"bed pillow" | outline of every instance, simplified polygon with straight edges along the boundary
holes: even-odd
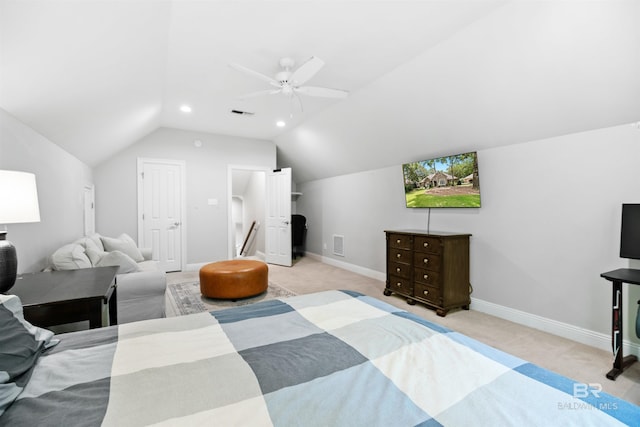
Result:
[[[116,250],[121,252],[127,255],[135,261],[138,262],[144,261],[144,258],[137,246],[135,242],[131,237],[126,234],[122,234],[117,238],[111,238],[102,236],[101,240],[104,247],[105,251],[111,252]]]
[[[92,266],[91,262],[85,252],[85,248],[81,245],[76,243],[68,244],[60,248],[53,253],[50,258],[50,263],[54,270],[72,270],[86,268],[91,268]]]
[[[100,256],[99,261],[95,265],[96,267],[109,266],[118,266],[119,268],[116,274],[121,274],[135,272],[140,271],[140,268],[137,263],[130,256],[120,251],[116,250],[111,252],[104,252],[104,256]]]
[[[34,365],[43,351],[57,344],[58,340],[53,338],[53,332],[32,325],[24,319],[21,301],[17,296],[0,294],[0,343],[0,417],[25,387],[29,379]]]

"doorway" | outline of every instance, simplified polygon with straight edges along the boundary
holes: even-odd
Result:
[[[229,220],[228,231],[228,259],[234,259],[240,257],[253,257],[263,260],[265,259],[265,236],[264,229],[266,194],[266,174],[269,168],[253,166],[230,166],[228,168],[229,196],[228,205],[229,209],[228,216]]]

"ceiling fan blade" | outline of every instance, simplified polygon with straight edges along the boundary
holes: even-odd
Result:
[[[301,113],[305,113],[304,112],[302,101],[300,97],[297,93],[294,92],[294,97],[291,97],[296,99],[296,100]]]
[[[303,84],[315,75],[324,65],[324,61],[314,56],[312,56],[297,69],[293,72],[289,80],[293,85],[298,86]]]
[[[349,92],[344,90],[327,88],[323,87],[304,86],[302,87],[298,87],[294,89],[297,92],[304,95],[320,97],[337,98],[343,99],[348,96]]]
[[[281,86],[281,83],[276,80],[275,79],[258,72],[250,69],[241,65],[234,63],[229,63],[229,66],[234,69],[262,80],[274,86],[279,87]]]
[[[239,96],[238,99],[242,99],[241,100],[260,96],[276,94],[281,92],[281,89],[270,89],[266,90],[263,90],[246,94],[244,95]]]

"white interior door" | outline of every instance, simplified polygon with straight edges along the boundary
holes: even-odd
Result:
[[[266,253],[266,262],[286,266],[292,266],[291,213],[291,168],[283,168],[268,173],[266,183],[266,237],[265,245]]]
[[[154,260],[158,261],[165,272],[182,270],[184,229],[183,212],[184,162],[167,160],[139,159],[138,167],[139,177],[139,246],[152,248]]]

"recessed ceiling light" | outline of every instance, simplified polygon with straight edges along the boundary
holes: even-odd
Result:
[[[192,110],[190,106],[188,105],[182,105],[180,108],[181,111],[185,113],[190,113]]]
[[[283,127],[287,124],[283,121],[277,121],[276,124],[279,127]]]

